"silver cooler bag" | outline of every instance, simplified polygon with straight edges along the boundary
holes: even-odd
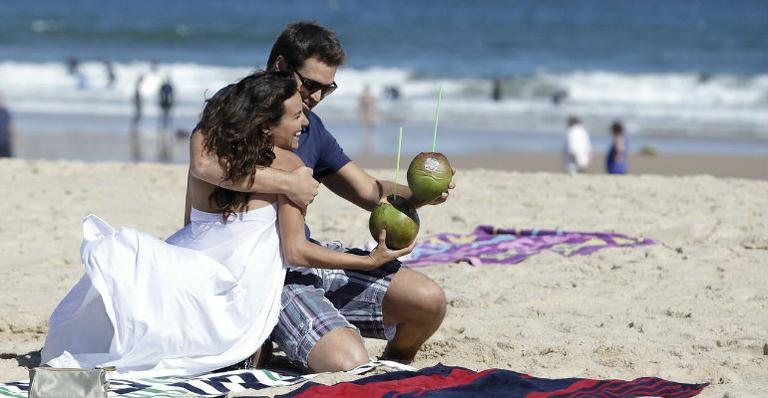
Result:
[[[71,398],[75,397],[84,398],[107,398],[108,384],[106,377],[106,371],[115,369],[111,368],[79,369],[70,368],[35,367],[29,370],[30,377],[29,398]]]

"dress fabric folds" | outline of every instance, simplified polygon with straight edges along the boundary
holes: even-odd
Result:
[[[86,273],[64,298],[51,315],[48,334],[41,356],[41,362],[56,367],[90,368],[100,366],[115,366],[118,373],[133,377],[148,377],[197,375],[239,362],[253,354],[269,336],[277,321],[285,272],[278,235],[276,204],[234,214],[224,223],[221,214],[207,213],[192,209],[190,223],[165,241],[131,228],[114,229],[98,217],[90,215],[83,219],[84,237],[80,252]]]

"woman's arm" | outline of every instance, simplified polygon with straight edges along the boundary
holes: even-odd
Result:
[[[253,183],[249,183],[248,178],[244,178],[238,181],[225,181],[224,171],[215,154],[206,152],[203,145],[204,138],[202,133],[197,131],[192,134],[190,145],[190,174],[194,177],[213,185],[239,192],[252,192],[282,194],[287,195],[289,199],[304,207],[311,203],[318,191],[319,182],[313,179],[312,170],[302,165],[293,169],[281,170],[269,167],[259,168],[254,171]],[[277,148],[273,148],[276,154],[281,151],[287,151]]]
[[[283,195],[280,195],[278,213],[280,236],[284,259],[291,265],[304,267],[364,270],[372,270],[386,263],[411,252],[415,243],[406,248],[399,250],[390,250],[385,243],[385,234],[384,230],[379,238],[379,244],[369,255],[365,256],[337,252],[308,241],[305,235],[304,226],[305,220],[301,209]],[[279,168],[293,168],[302,161],[292,153],[278,155],[273,166]]]

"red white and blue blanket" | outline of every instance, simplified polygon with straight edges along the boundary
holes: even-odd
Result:
[[[263,390],[272,387],[293,385],[305,382],[304,386],[280,397],[287,398],[332,397],[431,397],[464,398],[477,397],[576,398],[597,397],[601,398],[624,397],[656,397],[681,398],[696,396],[708,384],[684,384],[651,377],[644,377],[629,381],[619,380],[602,380],[571,378],[563,379],[546,379],[502,369],[489,369],[477,372],[463,368],[438,365],[419,370],[387,361],[377,361],[359,367],[348,372],[352,374],[361,374],[381,366],[391,369],[410,369],[377,375],[329,386],[307,381],[318,375],[285,375],[267,370],[239,370],[192,377],[170,377],[146,379],[109,379],[109,398],[178,397],[220,397],[247,390]],[[27,381],[0,384],[0,397],[26,398],[29,385]]]
[[[443,233],[428,237],[418,242],[415,248],[403,263],[408,266],[418,266],[466,261],[473,265],[498,264],[513,264],[518,263],[535,254],[545,251],[551,251],[567,257],[591,254],[598,250],[614,247],[634,247],[655,244],[651,239],[630,237],[622,234],[594,232],[571,232],[559,230],[543,230],[533,229],[521,230],[505,228],[498,228],[488,225],[480,225],[472,232],[468,234]]]
[[[552,379],[538,378],[524,374],[502,369],[492,369],[476,372],[464,368],[439,365],[415,371],[400,371],[367,377],[353,381],[340,383],[330,386],[309,382],[296,391],[277,397],[284,398],[346,397],[359,397],[374,398],[378,397],[405,398],[409,397],[436,398],[509,397],[540,398],[582,398],[591,397],[606,398],[619,397],[623,398],[640,397],[686,398],[697,395],[708,384],[688,384],[673,382],[653,377],[644,377],[629,381],[619,380],[602,380],[571,378],[563,379]]]

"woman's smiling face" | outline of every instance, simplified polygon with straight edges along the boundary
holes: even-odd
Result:
[[[280,148],[288,150],[294,150],[298,148],[299,142],[299,137],[302,131],[308,124],[308,120],[304,114],[302,100],[298,90],[295,94],[283,102],[283,108],[284,112],[279,122],[270,129],[271,133],[273,137],[274,145]]]

